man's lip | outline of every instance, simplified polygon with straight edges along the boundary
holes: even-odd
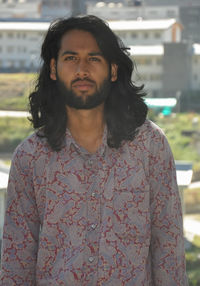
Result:
[[[92,82],[86,81],[77,81],[71,85],[73,86],[71,87],[77,88],[83,90],[93,87],[94,84]]]

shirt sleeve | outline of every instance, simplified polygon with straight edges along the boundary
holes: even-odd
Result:
[[[152,271],[152,286],[184,286],[188,285],[186,274],[184,247],[183,227],[182,216],[182,210],[180,198],[176,180],[176,171],[173,157],[168,142],[160,130],[153,136],[151,143],[153,151],[150,155],[150,195],[151,219],[152,225],[151,230],[152,234],[151,241]]]
[[[35,285],[35,273],[37,254],[39,229],[40,225],[34,193],[32,178],[31,159],[31,154],[27,155],[22,149],[18,150],[14,156],[13,159],[10,171],[7,193],[7,201],[3,235],[2,256],[2,260],[0,280],[0,286],[20,286],[24,285],[31,286]]]

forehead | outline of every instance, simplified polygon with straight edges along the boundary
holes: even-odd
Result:
[[[64,34],[61,40],[61,44],[60,51],[66,50],[79,51],[84,50],[93,51],[97,51],[99,52],[100,50],[96,41],[96,40],[93,35],[89,32],[82,30],[74,30],[76,29],[68,31]]]

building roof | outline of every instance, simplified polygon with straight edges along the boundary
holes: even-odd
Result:
[[[109,26],[112,30],[116,31],[131,30],[165,30],[169,28],[175,23],[176,23],[176,19],[163,19],[161,20],[139,20],[131,21],[133,20],[112,21],[108,21]]]
[[[127,20],[123,21],[109,21],[108,23],[111,29],[115,31],[138,30],[165,30],[169,28],[175,23],[176,23],[176,19],[164,19],[162,20],[139,20],[131,21]],[[13,30],[32,31],[45,31],[49,28],[50,22],[42,22],[30,21],[32,22],[24,21],[9,22],[7,21],[0,21],[0,30],[5,30],[9,31]]]
[[[49,27],[50,23],[48,22],[17,22],[6,22],[2,21],[1,23],[0,21],[0,30],[9,31],[13,31],[17,30],[22,31],[47,31],[47,30]]]
[[[143,55],[141,56],[148,55],[154,55],[158,56],[159,55],[163,55],[164,53],[164,46],[162,45],[145,45],[141,46],[137,45],[139,46],[130,46],[130,50],[129,51],[132,56],[136,56]]]
[[[152,55],[159,56],[163,56],[164,54],[164,46],[162,45],[138,45],[134,46],[129,46],[130,50],[129,51],[131,56],[154,56]],[[193,54],[196,55],[200,55],[200,44],[193,44]]]

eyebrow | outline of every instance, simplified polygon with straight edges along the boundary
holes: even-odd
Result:
[[[67,51],[64,51],[61,55],[61,56],[70,55],[78,55],[78,53],[73,51],[69,51],[71,50]],[[87,54],[90,56],[99,56],[103,57],[103,54],[100,52],[91,52]]]

